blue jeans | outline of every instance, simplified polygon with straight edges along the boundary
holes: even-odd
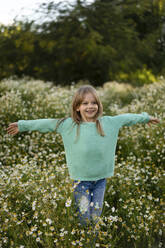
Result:
[[[106,178],[95,181],[74,181],[74,195],[76,208],[78,215],[81,224],[85,225],[91,223],[91,222],[95,224],[96,224],[102,212],[104,196],[106,183]]]

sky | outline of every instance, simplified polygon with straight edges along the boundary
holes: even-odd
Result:
[[[13,19],[17,16],[20,17],[22,16],[29,17],[34,15],[34,11],[39,5],[40,4],[44,2],[48,2],[48,0],[8,0],[0,0],[0,24],[4,24],[6,25],[11,24],[13,23]],[[87,3],[89,3],[93,2],[93,0],[86,0]],[[58,3],[59,2],[63,2],[59,0],[54,0],[54,2]],[[75,1],[73,0],[67,0],[68,2],[72,3]]]

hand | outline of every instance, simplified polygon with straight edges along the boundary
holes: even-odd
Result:
[[[9,124],[9,127],[7,129],[8,134],[13,135],[15,135],[19,132],[18,127],[18,123],[16,122]]]
[[[151,125],[152,124],[158,124],[160,122],[159,119],[151,117],[150,118],[150,119],[148,123],[147,123],[150,127]]]

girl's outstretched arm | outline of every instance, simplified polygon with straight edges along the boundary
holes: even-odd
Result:
[[[150,116],[148,113],[144,112],[140,113],[142,114],[131,114],[133,113],[122,114],[112,117],[116,122],[116,125],[120,126],[119,127],[119,128],[123,126],[130,126],[134,125],[138,123],[142,123],[150,125],[151,124],[156,124],[160,122],[157,118]]]
[[[34,131],[38,131],[42,133],[51,132],[55,131],[56,127],[57,124],[59,120],[57,119],[38,119],[36,120],[19,120],[18,122],[12,123],[11,123],[7,129],[8,133],[14,135],[18,133],[19,132]],[[58,129],[57,132],[59,131]]]
[[[9,124],[9,127],[7,129],[8,134],[12,135],[16,135],[19,131],[18,127],[18,123],[16,122]]]

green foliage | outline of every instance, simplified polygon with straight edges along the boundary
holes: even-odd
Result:
[[[92,237],[97,233],[96,247],[109,247],[146,248],[163,247],[164,236],[163,231],[164,222],[163,209],[163,192],[164,188],[163,171],[165,160],[165,146],[164,141],[165,119],[165,81],[155,83],[138,88],[115,82],[106,83],[103,88],[96,88],[103,103],[105,115],[127,113],[139,113],[144,111],[160,119],[160,124],[155,126],[137,125],[130,127],[124,127],[120,131],[116,153],[115,175],[107,181],[107,185],[103,213],[96,227],[83,228],[77,223],[72,194],[73,190],[66,166],[65,155],[61,137],[55,133],[24,132],[12,137],[6,133],[6,128],[10,122],[14,122],[20,119],[57,118],[69,115],[69,109],[76,87],[54,87],[52,83],[45,83],[41,81],[35,81],[25,78],[21,80],[3,80],[0,85],[0,117],[1,121],[0,132],[0,207],[0,245],[4,248],[30,247],[43,248],[63,247],[67,248],[79,247],[90,248]],[[127,97],[131,94],[131,99],[127,102]]]
[[[124,73],[120,73],[118,74],[120,75],[116,76],[116,80],[123,82],[128,82],[132,85],[137,86],[141,86],[146,84],[150,84],[156,82],[157,80],[156,78],[151,71],[152,70],[147,70],[144,66],[144,68],[140,70],[141,69],[139,69],[134,72],[130,72],[129,74]]]
[[[53,84],[67,85],[73,82],[76,83],[81,80],[88,80],[94,85],[98,86],[108,81],[117,80],[121,80],[128,81],[134,85],[142,85],[153,81],[152,75],[164,75],[164,69],[165,65],[164,58],[165,49],[164,39],[164,19],[165,7],[163,1],[153,1],[143,0],[133,1],[129,0],[125,1],[116,0],[108,1],[97,0],[90,4],[85,3],[85,1],[77,1],[71,6],[62,3],[56,4],[52,1],[48,3],[44,3],[39,7],[38,11],[43,13],[41,25],[31,21],[18,21],[9,26],[0,25],[0,79],[7,78],[13,75],[21,77],[25,75],[38,79],[55,82]]]

